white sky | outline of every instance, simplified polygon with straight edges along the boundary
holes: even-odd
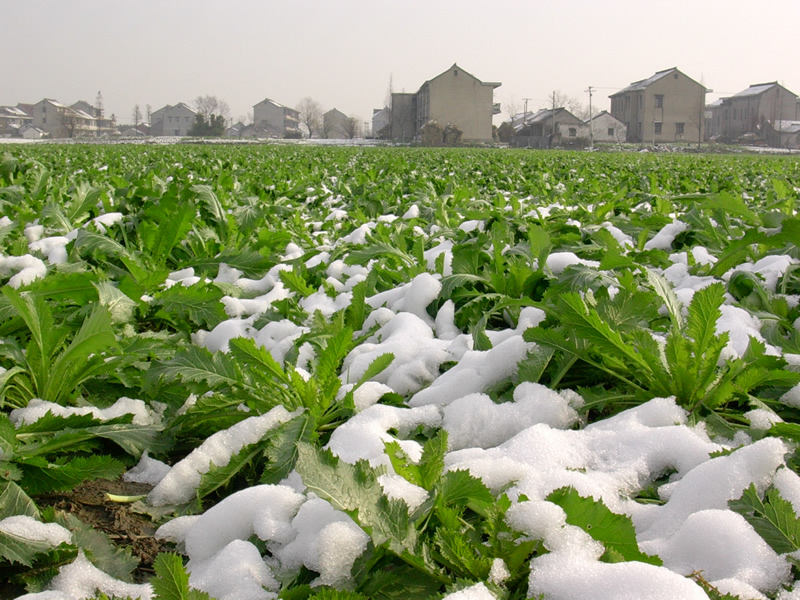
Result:
[[[531,0],[181,0],[0,0],[0,104],[34,103],[47,96],[69,104],[81,99],[94,103],[98,90],[102,92],[107,114],[115,113],[119,123],[131,122],[133,105],[160,107],[182,101],[190,105],[198,95],[215,95],[229,103],[234,119],[245,115],[265,97],[293,107],[306,95],[318,100],[324,109],[336,108],[362,121],[371,119],[372,109],[382,107],[391,75],[394,91],[415,92],[422,83],[449,68],[454,62],[483,81],[502,82],[495,92],[495,102],[522,104],[529,97],[529,111],[547,105],[548,94],[557,89],[588,103],[587,86],[594,86],[593,111],[609,108],[608,94],[660,70],[675,67],[714,90],[708,100],[742,91],[754,82],[778,81],[800,95],[799,0],[761,0],[757,3],[726,0],[671,0],[657,3],[639,0],[560,0],[554,3]]]

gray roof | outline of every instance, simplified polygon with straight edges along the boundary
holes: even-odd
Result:
[[[778,82],[768,82],[770,83],[753,84],[748,88],[732,96],[734,98],[738,98],[751,96],[755,96],[763,93],[778,85]]]
[[[554,118],[555,115],[566,114],[572,117],[577,121],[581,121],[565,108],[561,107],[554,110],[545,108],[533,113],[529,113],[526,120],[524,112],[514,116],[512,120],[512,124],[515,130],[519,131],[532,124],[539,123],[545,123]],[[520,120],[515,122],[518,116]]]
[[[677,71],[677,67],[674,67],[669,69],[657,72],[649,78],[634,82],[625,88],[615,93],[614,95],[635,91],[643,90],[650,86],[653,83],[673,72]]]
[[[776,120],[773,124],[774,129],[782,133],[787,133],[791,134],[800,132],[800,121]]]

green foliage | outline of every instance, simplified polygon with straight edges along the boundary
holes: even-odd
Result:
[[[663,562],[657,557],[646,555],[639,550],[634,527],[629,517],[611,512],[603,502],[580,496],[575,488],[567,487],[552,491],[545,499],[560,506],[566,513],[568,524],[578,526],[596,540],[604,544],[606,551],[600,559],[609,562],[638,561],[660,566]]]
[[[775,487],[771,487],[761,496],[757,491],[753,483],[743,493],[741,497],[728,502],[730,509],[740,514],[745,518],[776,553],[781,554],[794,552],[800,549],[800,520],[795,513],[791,503],[783,498]]]
[[[221,137],[225,132],[225,118],[221,115],[211,115],[207,122],[205,116],[197,113],[195,122],[188,132],[188,136],[203,137]]]
[[[151,581],[154,592],[154,599],[159,600],[212,600],[210,596],[206,593],[190,587],[188,574],[180,557],[173,553],[165,552],[158,555],[154,564],[155,576]]]
[[[747,400],[753,392],[770,386],[789,387],[800,380],[800,375],[783,369],[785,362],[765,355],[763,345],[753,339],[743,358],[721,359],[728,340],[728,333],[717,334],[715,330],[721,311],[724,290],[721,284],[712,284],[696,292],[688,308],[688,317],[684,319],[681,306],[668,284],[653,272],[646,271],[648,283],[668,311],[670,328],[662,345],[650,334],[650,325],[659,318],[654,312],[653,295],[647,292],[622,290],[614,296],[587,294],[583,297],[573,292],[562,293],[557,299],[554,314],[558,314],[559,326],[552,328],[531,328],[524,333],[525,339],[574,359],[567,369],[577,369],[587,364],[598,372],[593,385],[607,377],[622,383],[622,389],[633,398],[644,400],[657,396],[675,396],[679,404],[692,411],[723,409],[733,399]],[[561,373],[554,383],[558,383],[565,373]]]
[[[797,368],[768,352],[766,343],[788,354],[800,354],[799,310],[790,296],[800,291],[797,265],[791,264],[775,283],[749,264],[780,255],[798,260],[797,161],[736,156],[532,152],[390,148],[316,148],[285,145],[217,146],[194,144],[168,147],[21,145],[4,148],[0,165],[0,257],[48,256],[32,248],[24,228],[38,220],[43,237],[70,235],[65,262],[47,265],[46,275],[17,291],[6,285],[0,299],[0,400],[4,413],[37,397],[65,404],[107,406],[124,394],[156,407],[164,425],[135,426],[129,416],[102,423],[90,416],[46,417],[18,428],[0,414],[0,518],[20,514],[42,519],[37,494],[71,486],[85,478],[117,476],[145,451],[173,464],[214,433],[280,405],[296,415],[203,476],[197,493],[208,504],[246,485],[280,482],[296,468],[314,491],[351,515],[370,535],[370,546],[353,567],[353,592],[309,587],[315,575],[307,569],[287,576],[282,598],[435,598],[485,580],[494,559],[502,559],[512,575],[501,585],[489,584],[497,597],[526,598],[530,559],[547,550],[508,526],[504,517],[512,502],[465,471],[446,471],[447,436],[437,427],[407,434],[422,445],[421,459],[412,461],[394,430],[384,448],[394,472],[429,494],[412,512],[404,502],[386,497],[378,479],[386,470],[343,463],[322,449],[335,429],[355,414],[354,391],[392,366],[397,358],[388,352],[377,358],[353,387],[342,389],[342,363],[376,332],[372,298],[428,272],[440,279],[441,293],[425,310],[444,325],[443,310],[454,310],[457,331],[471,334],[472,351],[492,348],[493,332],[518,327],[526,307],[544,308],[548,318],[524,335],[533,345],[496,401],[503,402],[522,380],[580,392],[587,423],[655,397],[673,395],[710,434],[730,438],[749,423],[744,411],[766,408],[783,418],[765,434],[800,441],[797,409],[778,400],[798,379]],[[274,355],[250,339],[232,339],[227,352],[210,353],[193,342],[200,330],[211,330],[225,320],[224,295],[248,300],[268,294],[274,282],[290,297],[274,301],[266,312],[243,316],[253,330],[287,318],[304,333]],[[603,560],[656,560],[638,552],[629,519],[564,488],[551,495],[569,519],[607,547]],[[796,549],[793,512],[773,489],[760,496],[751,490],[732,503],[776,549]],[[59,565],[72,561],[79,547],[38,548],[3,539],[3,573],[40,590]],[[725,302],[758,317],[766,344],[753,340],[742,358],[729,358],[715,324]],[[198,598],[177,555],[163,555],[156,566],[158,598]],[[688,275],[711,282],[684,307],[660,273],[675,262],[681,255]],[[657,232],[677,219],[687,227],[667,249],[644,249]],[[319,293],[350,304],[340,312],[308,314],[306,299]],[[164,284],[170,272],[191,267],[200,280],[192,286]],[[104,570],[132,564],[105,545]],[[557,253],[573,253],[581,262],[559,271]],[[379,401],[402,408],[408,398],[388,393]],[[300,259],[284,260],[289,242],[306,251]],[[726,597],[694,574],[710,597]],[[693,253],[702,247],[714,260],[708,264]],[[234,268],[247,279],[229,284]],[[0,272],[5,283],[14,269]]]
[[[106,307],[98,305],[83,322],[79,330],[68,340],[71,333],[67,327],[55,325],[51,310],[41,296],[24,295],[6,286],[1,290],[29,331],[29,340],[23,353],[13,346],[9,349],[3,347],[5,358],[13,360],[12,375],[6,377],[3,395],[4,402],[16,407],[24,406],[34,397],[57,403],[66,403],[73,400],[86,380],[112,370],[113,364],[108,353],[117,347],[117,341],[112,328],[111,315]]]

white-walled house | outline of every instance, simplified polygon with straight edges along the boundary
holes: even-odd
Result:
[[[627,132],[625,124],[605,110],[591,118],[591,120],[586,122],[585,133],[581,133],[587,138],[592,137],[594,142],[618,143],[626,141]]]
[[[167,105],[151,113],[151,135],[156,136],[171,136],[182,137],[187,136],[189,131],[196,122],[196,111],[182,102],[175,105]]]

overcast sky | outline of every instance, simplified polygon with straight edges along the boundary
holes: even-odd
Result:
[[[267,97],[291,107],[307,95],[317,100],[325,110],[335,108],[364,122],[371,119],[372,109],[382,107],[391,80],[394,91],[411,92],[455,63],[483,81],[501,82],[494,101],[521,107],[526,97],[530,111],[547,105],[550,92],[557,89],[588,104],[587,87],[594,86],[593,111],[610,108],[608,95],[657,71],[675,67],[714,90],[708,100],[740,91],[754,83],[777,81],[800,95],[800,0],[669,0],[662,2],[635,0],[251,0],[0,0],[0,105],[34,103],[48,96],[67,104],[83,99],[93,104],[100,90],[107,114],[115,113],[118,123],[131,122],[134,104],[157,108],[182,101],[190,105],[199,95],[214,95],[230,104],[233,119],[246,116],[254,104]]]

